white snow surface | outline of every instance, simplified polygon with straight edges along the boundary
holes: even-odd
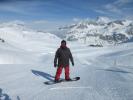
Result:
[[[120,45],[107,47],[100,47],[102,48],[94,47],[88,47],[85,45],[75,42],[68,42],[67,45],[70,48],[74,58],[75,64],[73,68],[70,64],[70,77],[74,77],[78,76],[81,78],[79,81],[69,82],[64,82],[52,85],[45,85],[44,82],[51,80],[53,80],[57,69],[53,67],[53,61],[55,52],[60,45],[60,39],[53,35],[49,33],[46,35],[40,35],[39,32],[36,38],[36,33],[30,31],[31,35],[27,31],[25,38],[20,36],[25,32],[19,30],[13,31],[12,27],[10,31],[3,30],[1,27],[0,30],[3,34],[1,35],[4,40],[5,38],[5,43],[0,42],[0,96],[0,100],[60,100],[118,100],[133,100],[133,44],[132,42]],[[64,70],[63,72],[60,78],[64,78]],[[55,37],[54,39],[51,37]],[[15,38],[12,37],[15,36]]]

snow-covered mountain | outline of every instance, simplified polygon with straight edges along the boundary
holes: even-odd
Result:
[[[20,21],[11,21],[13,22],[1,23],[0,26],[0,60],[0,64],[5,64],[22,63],[29,63],[38,62],[38,57],[40,57],[39,54],[45,52],[52,52],[53,50],[53,48],[57,47],[58,41],[60,44],[60,38],[57,37],[57,36],[50,33],[38,31],[27,28],[25,23]]]
[[[102,45],[100,46],[106,45],[122,43],[129,40],[133,38],[133,21],[129,20],[112,20],[106,17],[99,17],[95,20],[84,20],[79,22],[79,23],[68,26],[66,26],[58,29],[62,30],[66,30],[67,31],[66,38],[67,40],[72,41],[78,41],[86,43],[90,45]]]
[[[99,18],[98,16],[96,20],[98,24],[99,23],[102,24],[112,22],[110,21],[112,20],[107,17],[103,17],[99,16]]]
[[[51,43],[51,47],[55,42],[55,40],[59,41],[60,40],[57,36],[47,32],[38,31],[27,28],[27,27],[24,22],[18,21],[12,21],[14,22],[2,23],[1,22],[0,29],[0,39],[5,41],[5,42],[10,44],[11,45],[17,46],[17,47],[21,48],[25,47],[25,49],[30,50],[31,46],[33,50],[38,49],[36,48],[40,48],[40,46],[46,44]],[[34,49],[33,47],[34,44]]]

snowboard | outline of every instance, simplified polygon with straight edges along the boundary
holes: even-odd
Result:
[[[55,80],[51,81],[48,81],[44,82],[44,84],[49,85],[51,85],[63,82],[69,82],[76,81],[80,80],[80,77],[73,77],[75,78],[71,78],[71,80],[67,81],[65,79],[61,79],[57,82],[53,81]]]

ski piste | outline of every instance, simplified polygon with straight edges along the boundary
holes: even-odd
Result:
[[[73,77],[75,78],[71,78],[71,80],[67,81],[65,79],[61,79],[57,82],[53,81],[55,80],[51,81],[48,81],[44,82],[44,84],[49,85],[51,85],[63,82],[69,82],[76,81],[80,80],[80,77]]]

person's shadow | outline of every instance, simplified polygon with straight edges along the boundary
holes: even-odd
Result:
[[[47,73],[35,70],[31,70],[32,73],[37,76],[40,76],[50,81],[53,81],[55,77]]]
[[[8,94],[4,93],[2,93],[2,89],[0,87],[0,100],[11,100]]]

